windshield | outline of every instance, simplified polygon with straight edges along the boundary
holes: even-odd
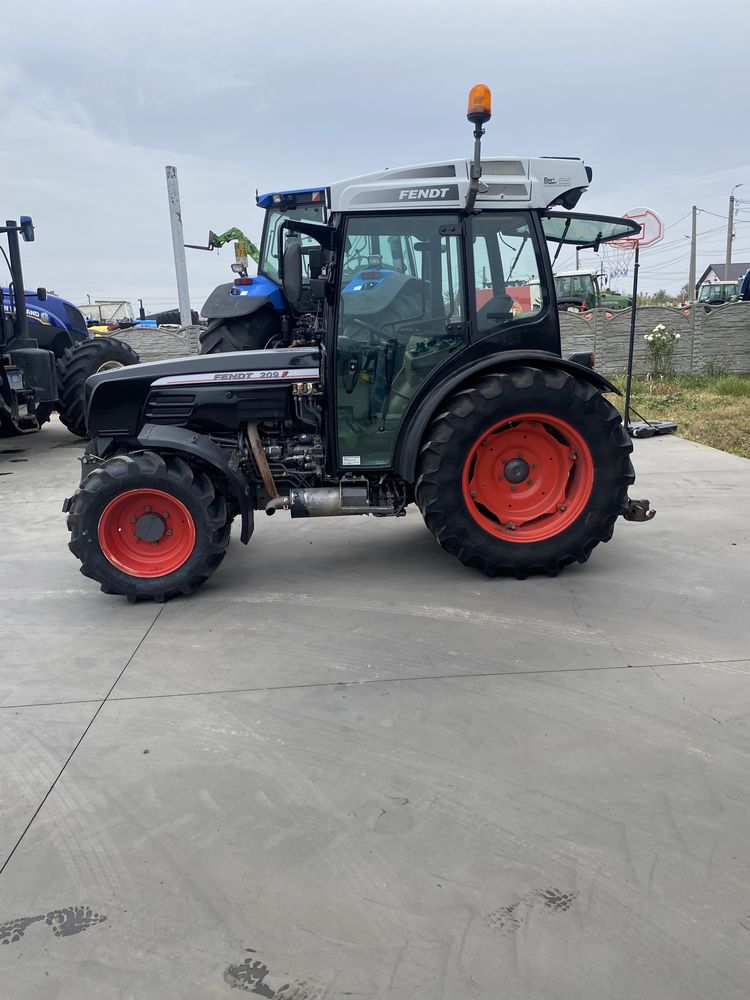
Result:
[[[729,284],[725,283],[713,283],[702,287],[699,297],[699,301],[713,301],[724,300],[737,293],[737,286],[733,283]]]
[[[595,291],[594,281],[590,273],[581,275],[561,275],[555,277],[555,287],[558,300],[573,297],[581,297],[593,299]]]
[[[278,258],[279,248],[278,238],[279,228],[284,221],[289,220],[313,222],[321,224],[325,221],[323,204],[310,204],[286,209],[274,208],[268,209],[264,228],[258,270],[275,281],[279,282],[279,262]],[[302,237],[303,245],[315,245],[313,240],[308,237]]]

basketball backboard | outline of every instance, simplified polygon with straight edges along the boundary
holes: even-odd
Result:
[[[657,243],[663,238],[664,227],[661,219],[652,209],[642,207],[632,209],[625,213],[623,217],[638,223],[642,227],[639,235],[625,238],[621,240],[613,241],[611,245],[624,249],[633,249],[637,243],[640,248],[648,247]]]

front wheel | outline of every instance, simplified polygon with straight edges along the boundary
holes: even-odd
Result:
[[[231,526],[225,500],[215,489],[209,475],[195,471],[181,458],[148,451],[112,457],[88,475],[72,499],[68,508],[69,547],[81,562],[81,573],[99,582],[104,593],[126,596],[131,602],[141,599],[164,601],[176,595],[190,593],[204,583],[223,560],[229,540]]]
[[[493,576],[507,573],[520,579],[537,572],[555,575],[572,561],[585,562],[596,545],[611,538],[616,518],[627,508],[627,488],[635,480],[630,455],[633,447],[616,410],[595,387],[562,371],[518,368],[487,376],[448,400],[444,410],[428,429],[420,455],[415,497],[427,524],[441,546],[465,563]]]

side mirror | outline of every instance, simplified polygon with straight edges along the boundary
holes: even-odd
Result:
[[[36,291],[36,296],[39,301],[46,301],[47,297],[47,291],[45,287],[38,287]]]
[[[244,265],[239,262],[235,262],[231,264],[231,268],[232,272],[239,274],[243,274],[246,270]]]
[[[289,238],[286,244],[283,256],[283,289],[290,304],[294,307],[299,304],[302,294],[302,254],[301,241],[297,238]]]
[[[22,238],[25,242],[31,242],[35,239],[33,222],[30,216],[20,216],[20,230]]]

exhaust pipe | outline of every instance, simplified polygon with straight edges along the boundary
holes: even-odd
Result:
[[[290,510],[292,518],[299,518],[364,514],[375,512],[383,512],[382,508],[372,506],[368,502],[368,491],[366,485],[343,484],[339,486],[291,490],[288,496],[277,496],[266,505],[265,511],[270,516],[278,510]]]

